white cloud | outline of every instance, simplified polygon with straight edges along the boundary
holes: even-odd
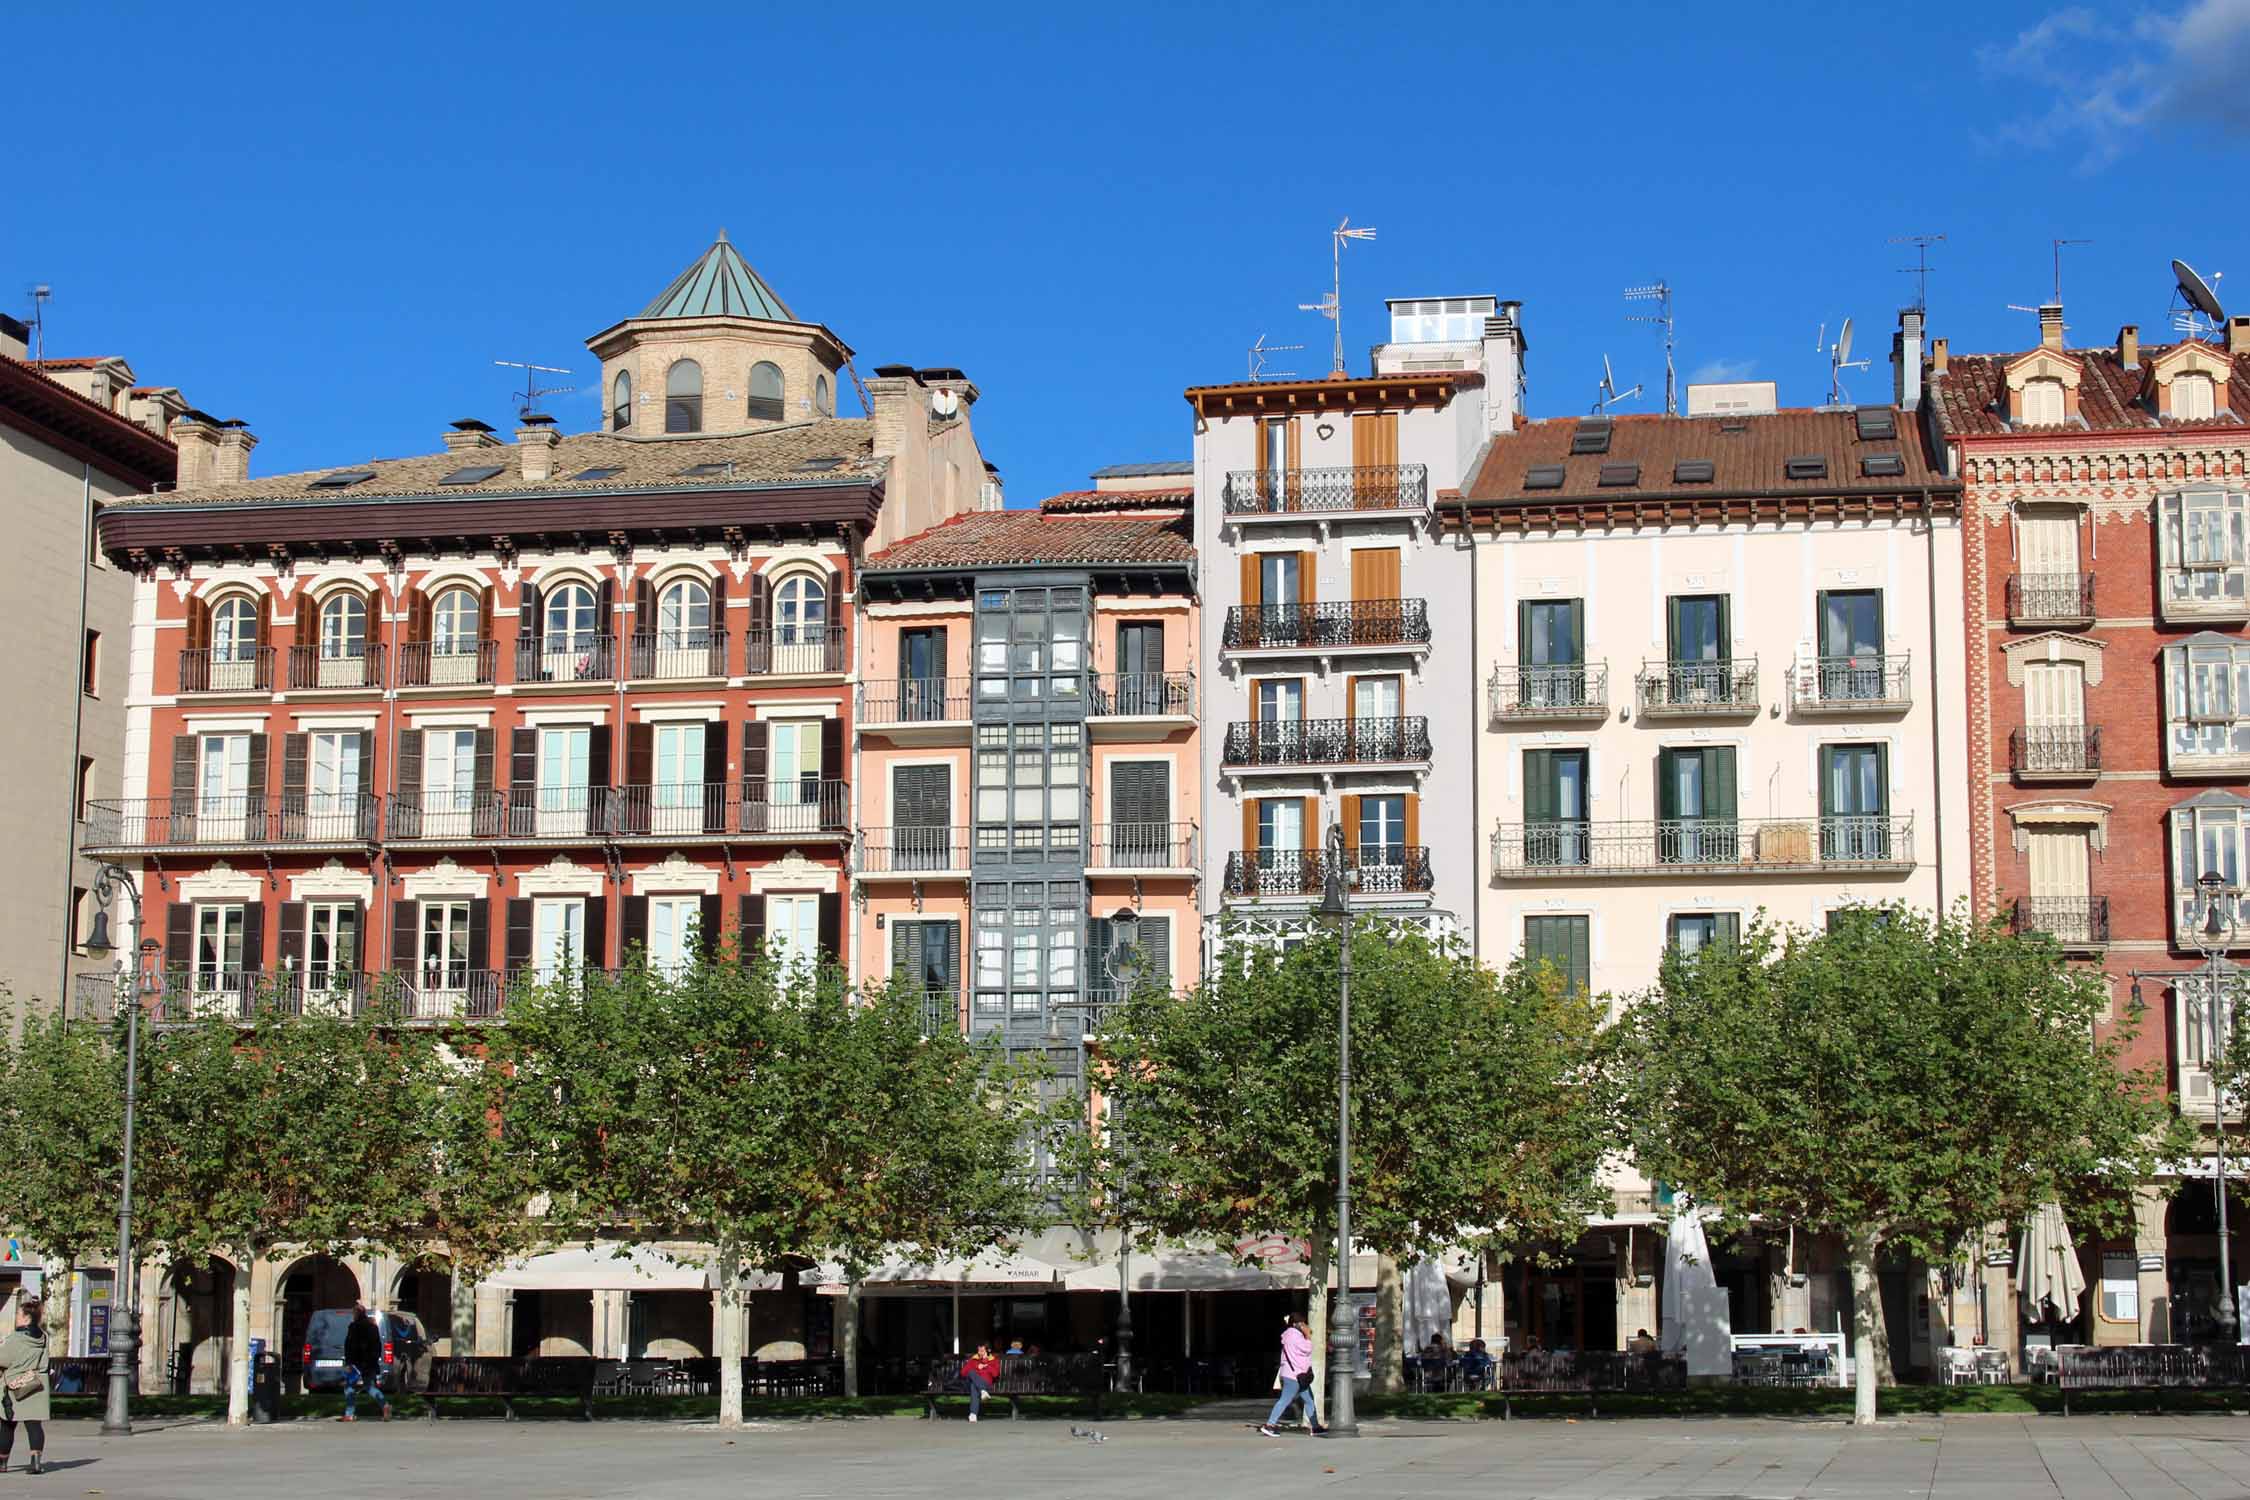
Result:
[[[1705,362],[1690,372],[1689,380],[1694,383],[1726,383],[1740,381],[1750,378],[1756,369],[1757,360],[1745,359],[1717,359]]]
[[[2085,168],[2099,168],[2119,158],[2134,144],[2134,136],[2152,128],[2182,128],[2250,137],[2250,95],[2240,84],[2250,66],[2250,0],[2193,0],[2180,11],[2116,19],[2081,5],[2055,10],[2006,44],[1979,49],[1978,61],[1988,74],[2022,78],[2050,96],[2045,110],[2000,126],[1998,139],[2020,146],[2053,149],[2079,142]]]

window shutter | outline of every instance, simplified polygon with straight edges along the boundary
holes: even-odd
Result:
[[[356,901],[345,908],[341,915],[349,936],[348,952],[350,957],[349,972],[358,973],[367,971],[369,966],[365,943],[366,927],[366,906]]]
[[[419,902],[402,899],[396,899],[391,910],[390,970],[406,974],[414,970],[418,963],[417,945],[419,914]]]
[[[1346,850],[1355,851],[1359,848],[1361,798],[1357,795],[1347,794],[1340,797],[1342,825]]]
[[[909,967],[910,955],[918,954],[920,922],[912,921],[895,921],[890,924],[891,943],[890,950],[890,974],[894,981],[900,974],[913,972]]]
[[[1415,793],[1407,793],[1404,797],[1404,845],[1409,848],[1421,848],[1421,841],[1419,825],[1419,795]]]
[[[1525,751],[1524,756],[1525,788],[1525,821],[1531,823],[1554,821],[1558,812],[1557,785],[1553,759],[1554,751]],[[1670,805],[1660,801],[1660,806]]]
[[[1309,609],[1317,602],[1317,552],[1308,551],[1299,553],[1298,604]]]
[[[1569,942],[1568,965],[1571,981],[1580,992],[1590,990],[1590,920],[1585,917],[1572,917],[1565,920]]]
[[[1705,816],[1730,819],[1736,816],[1737,804],[1736,753],[1732,746],[1709,747],[1704,751],[1705,801]]]
[[[292,818],[308,811],[306,796],[308,781],[309,733],[296,732],[284,734],[282,808],[284,818]]]
[[[1257,799],[1244,798],[1242,802],[1242,849],[1245,854],[1254,857],[1259,850],[1259,803]]]
[[[167,910],[166,933],[166,966],[175,969],[187,969],[194,962],[194,909],[191,903],[180,900],[172,903]]]
[[[245,973],[261,973],[268,967],[265,940],[264,906],[262,900],[254,899],[244,904],[242,935],[242,968]]]
[[[488,641],[494,638],[495,591],[491,584],[481,586],[478,595],[478,638],[480,642]]]
[[[530,728],[517,728],[511,731],[511,778],[509,791],[512,831],[530,831],[536,804],[537,750],[537,730]]]
[[[248,736],[246,778],[247,830],[252,837],[261,838],[266,836],[265,806],[267,794],[269,735],[259,733]]]
[[[584,913],[584,970],[591,971],[607,967],[607,898],[597,896],[586,899]]]
[[[843,954],[842,916],[842,898],[840,893],[831,891],[819,893],[817,905],[817,944],[820,952],[840,962]]]
[[[1530,601],[1519,600],[1517,607],[1517,662],[1520,667],[1538,665],[1534,650],[1531,624],[1532,618],[1532,607]],[[1525,690],[1519,689],[1519,695]]]
[[[1718,941],[1728,946],[1738,945],[1740,923],[1739,914],[1732,912],[1715,913],[1715,934]]]
[[[598,640],[613,641],[619,627],[620,619],[616,603],[614,580],[605,578],[599,581],[595,630],[595,634]]]
[[[844,739],[841,729],[841,721],[837,719],[824,719],[818,722],[817,731],[820,738],[820,779],[825,783],[840,783],[844,778]]]
[[[1301,816],[1303,832],[1303,850],[1316,853],[1325,848],[1318,821],[1319,802],[1317,797],[1306,797],[1301,799]]]
[[[721,719],[709,721],[705,727],[702,776],[705,832],[724,832],[727,826],[727,793],[731,784],[727,766],[728,752],[728,725]],[[716,923],[710,928],[715,940]]]
[[[948,996],[957,996],[960,989],[962,974],[961,947],[962,939],[962,927],[959,921],[947,921],[942,924],[945,938],[944,981],[943,990]]]
[[[642,949],[644,958],[647,943],[649,919],[649,898],[645,896],[628,895],[621,898],[619,945],[621,964],[630,961],[636,947]]]
[[[308,916],[305,902],[289,901],[281,905],[278,964],[285,969],[302,970],[308,962]]]
[[[702,895],[699,900],[696,951],[702,961],[708,963],[716,957],[721,935],[721,898],[715,893]]]
[[[172,786],[172,815],[177,818],[193,818],[197,790],[199,737],[193,734],[179,734],[173,738]],[[182,837],[186,830],[174,830],[174,838]]]
[[[761,957],[764,948],[766,929],[765,896],[758,894],[744,894],[739,899],[738,928],[738,960],[746,965]]]
[[[636,580],[634,587],[634,607],[635,619],[633,627],[635,633],[653,632],[657,627],[657,602],[653,582],[646,577]]]
[[[761,674],[770,671],[771,653],[771,590],[769,580],[761,573],[753,573],[748,581],[748,597],[745,671],[751,674]]]
[[[1819,812],[1822,819],[1836,816],[1834,792],[1834,782],[1836,763],[1836,751],[1834,747],[1822,746],[1819,752]]]
[[[474,733],[474,786],[480,802],[494,787],[495,732],[489,728],[479,728]],[[419,735],[415,749],[419,752]],[[402,769],[402,781],[407,780]],[[417,767],[416,780],[420,776]]]
[[[504,960],[506,970],[511,976],[531,968],[534,943],[534,902],[527,898],[510,898],[505,907]]]
[[[409,643],[419,643],[429,641],[431,634],[432,601],[425,590],[418,588],[409,592],[407,615],[407,639]]]
[[[1875,812],[1879,815],[1888,817],[1890,807],[1888,777],[1888,744],[1876,745],[1877,783]]]
[[[589,727],[588,784],[590,788],[605,788],[611,784],[611,747],[613,730],[611,725],[603,724]]]
[[[713,676],[727,676],[730,671],[726,606],[727,602],[726,576],[723,567],[710,582],[711,598],[711,622],[709,642],[710,661],[708,669]],[[725,780],[723,776],[707,776],[707,780]]]
[[[541,591],[536,584],[527,582],[522,585],[519,596],[519,631],[523,636],[536,637],[541,633]]]
[[[1172,918],[1168,916],[1142,916],[1139,948],[1145,959],[1143,982],[1169,992],[1171,988],[1172,964],[1171,938]]]
[[[1356,722],[1357,685],[1360,679],[1357,675],[1347,675],[1345,679],[1345,702],[1347,727]]]
[[[1666,601],[1667,659],[1673,661],[1681,660],[1680,596],[1668,596]]]
[[[209,648],[211,635],[211,611],[208,602],[200,598],[190,598],[187,602],[186,633],[186,650],[203,650]]]
[[[1678,757],[1686,752],[1670,749],[1659,749],[1656,770],[1658,816],[1660,821],[1672,821],[1680,816],[1678,804]]]
[[[476,897],[468,902],[467,965],[472,970],[481,970],[490,966],[489,937],[489,899]]]
[[[754,719],[745,721],[742,760],[742,774],[746,783],[754,783],[750,794],[762,798],[764,782],[768,772],[768,750],[770,727],[766,722]]]
[[[626,727],[625,785],[643,787],[653,786],[653,745],[654,725],[647,723],[630,723]]]
[[[317,647],[319,640],[318,609],[311,598],[300,595],[294,619],[294,639],[297,646],[305,648]]]
[[[1257,554],[1245,553],[1240,557],[1240,587],[1242,603],[1246,610],[1255,611],[1261,607],[1261,583],[1260,558]]]
[[[262,650],[271,644],[271,595],[262,591],[257,598],[255,645]]]
[[[1731,596],[1722,595],[1717,597],[1717,630],[1716,661],[1731,662],[1732,639],[1731,626]]]

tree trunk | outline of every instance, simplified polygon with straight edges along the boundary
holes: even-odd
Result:
[[[1853,1345],[1854,1423],[1869,1426],[1877,1421],[1877,1396],[1883,1319],[1876,1262],[1880,1234],[1873,1229],[1856,1232],[1849,1241],[1847,1255],[1853,1293]]]
[[[1403,1281],[1397,1262],[1389,1256],[1378,1256],[1377,1261],[1376,1339],[1370,1389],[1375,1394],[1396,1395],[1403,1390],[1403,1297]]]
[[[842,1364],[844,1393],[847,1398],[857,1398],[860,1386],[858,1363],[859,1323],[861,1287],[856,1274],[848,1279],[837,1330],[837,1345]]]
[[[449,1317],[450,1353],[455,1356],[476,1354],[476,1283],[457,1272],[451,1279]]]
[[[1308,1330],[1312,1346],[1312,1367],[1311,1374],[1317,1409],[1326,1417],[1329,1412],[1327,1379],[1328,1367],[1329,1252],[1321,1240],[1316,1239],[1308,1265],[1309,1299]],[[1272,1329],[1275,1368],[1279,1368],[1278,1341],[1281,1329]]]
[[[255,1252],[245,1249],[233,1280],[227,1402],[227,1425],[236,1427],[247,1426],[249,1419],[250,1364],[249,1337],[252,1274],[258,1261]],[[278,1333],[276,1329],[276,1350],[278,1354]]]
[[[69,1345],[69,1318],[73,1299],[76,1262],[74,1257],[67,1256],[61,1261],[58,1281],[60,1296],[49,1290],[44,1279],[41,1287],[42,1317],[50,1349],[67,1352]],[[113,1324],[117,1317],[117,1292],[113,1284],[112,1301]]]
[[[743,1421],[743,1376],[742,1359],[743,1321],[742,1282],[738,1247],[731,1238],[722,1237],[718,1244],[717,1267],[718,1274],[717,1311],[718,1324],[714,1345],[720,1363],[719,1424],[722,1429],[740,1428]]]

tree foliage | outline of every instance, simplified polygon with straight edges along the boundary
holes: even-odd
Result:
[[[65,1270],[114,1249],[121,1156],[124,1074],[121,1040],[104,1027],[67,1023],[58,1011],[33,1012],[11,1029],[12,1040],[0,1039],[0,1225],[30,1242]],[[59,1327],[68,1309],[68,1297],[57,1300],[49,1319]]]

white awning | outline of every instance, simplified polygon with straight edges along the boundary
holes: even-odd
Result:
[[[482,1285],[506,1289],[533,1291],[625,1290],[630,1291],[710,1291],[716,1284],[716,1272],[710,1265],[690,1260],[677,1260],[654,1247],[635,1245],[620,1254],[614,1244],[598,1243],[591,1247],[575,1247],[539,1254],[515,1263],[485,1279]],[[745,1278],[746,1291],[780,1290],[783,1278],[770,1273],[753,1273]]]

